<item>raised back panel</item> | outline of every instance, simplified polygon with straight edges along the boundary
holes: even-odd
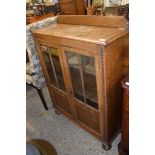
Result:
[[[103,16],[87,15],[88,16],[82,15],[64,15],[66,16],[62,15],[59,15],[57,18],[57,23],[62,24],[80,25],[97,26],[111,27],[122,28],[127,28],[127,23],[128,23],[126,19],[122,16]]]

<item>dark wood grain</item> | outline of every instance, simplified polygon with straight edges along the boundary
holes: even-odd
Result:
[[[84,4],[84,0],[77,0],[75,1],[76,9],[76,14],[78,15],[82,15],[86,14],[85,5]]]
[[[85,13],[84,1],[82,0],[61,0],[60,3],[60,7],[62,12],[66,15],[84,15]]]
[[[75,15],[76,14],[76,10],[75,1],[73,0],[61,0],[60,3],[60,7],[62,12],[66,15]]]
[[[127,77],[125,78],[121,81],[122,86],[124,89],[124,94],[123,109],[122,124],[121,137],[121,141],[118,148],[119,148],[119,154],[122,155],[129,155],[129,85],[126,84],[126,82],[129,82],[129,76],[125,76]]]

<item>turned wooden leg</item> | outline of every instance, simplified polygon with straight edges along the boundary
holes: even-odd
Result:
[[[42,102],[45,109],[48,110],[48,108],[42,93],[41,89],[39,89],[37,88],[38,93]]]
[[[55,113],[58,115],[60,115],[61,114],[59,110],[55,109]]]
[[[110,145],[112,144],[103,144],[102,142],[102,148],[105,150],[110,150],[112,146]]]

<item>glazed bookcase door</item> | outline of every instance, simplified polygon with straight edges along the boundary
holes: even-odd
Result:
[[[98,133],[100,132],[99,125],[99,110],[98,101],[97,88],[96,75],[97,77],[96,70],[96,57],[91,54],[88,53],[88,52],[71,48],[63,47],[63,50],[64,60],[66,60],[66,64],[68,69],[68,76],[70,80],[71,97],[72,103],[74,105],[76,113],[77,121],[81,124],[86,128],[93,130],[93,132],[97,132]]]
[[[51,88],[54,95],[55,100],[57,108],[60,110],[64,110],[62,111],[65,112],[70,115],[72,115],[72,112],[70,104],[68,100],[68,95],[66,91],[67,90],[66,87],[64,75],[63,70],[63,66],[61,58],[61,54],[59,48],[57,47],[53,47],[45,45],[40,45],[45,66],[46,66],[46,70],[47,72],[50,85],[50,89]]]

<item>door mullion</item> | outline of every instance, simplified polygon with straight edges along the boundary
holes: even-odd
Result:
[[[54,74],[54,76],[56,80],[57,87],[59,88],[58,80],[57,79],[56,72],[54,67],[53,60],[51,54],[49,50],[49,49],[48,47],[48,52],[50,59],[52,67]]]
[[[81,61],[79,53],[77,56],[78,58],[78,63],[80,71],[80,73],[82,84],[82,89],[84,97],[84,101],[87,105],[86,98],[84,85],[84,82],[83,75]]]

